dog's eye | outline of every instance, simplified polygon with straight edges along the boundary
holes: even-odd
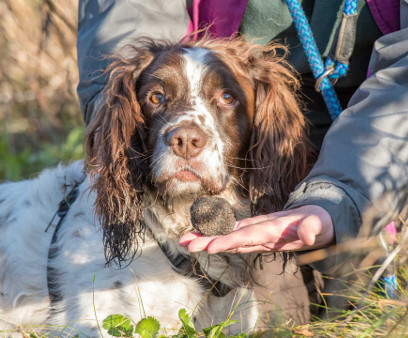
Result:
[[[219,102],[225,105],[232,105],[234,104],[236,100],[235,97],[229,92],[226,91],[222,92],[219,98]]]
[[[165,100],[165,99],[164,95],[158,92],[155,92],[150,95],[149,100],[154,104],[159,104],[164,102]]]

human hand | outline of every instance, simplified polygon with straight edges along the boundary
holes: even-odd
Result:
[[[214,254],[220,252],[228,252],[245,253],[267,251],[298,251],[315,249],[327,246],[333,243],[335,239],[333,223],[330,216],[326,210],[318,206],[312,205],[306,205],[301,207],[285,211],[278,212],[246,219],[237,222],[235,228],[229,235],[221,236],[205,237],[197,233],[187,233],[180,238],[179,244],[188,248],[189,252],[198,252],[206,250],[210,254]]]

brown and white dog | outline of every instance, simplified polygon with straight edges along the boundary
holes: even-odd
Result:
[[[204,253],[191,255],[177,244],[181,235],[192,230],[189,209],[195,199],[203,195],[220,196],[230,202],[238,219],[282,209],[290,191],[308,172],[310,151],[305,133],[305,122],[296,98],[297,81],[288,64],[276,53],[281,46],[262,47],[237,39],[231,41],[205,39],[199,42],[172,44],[147,40],[132,48],[130,57],[116,59],[108,69],[110,76],[103,102],[87,131],[86,141],[88,157],[87,179],[78,186],[79,193],[56,232],[57,217],[51,222],[60,202],[75,183],[81,181],[83,166],[82,162],[45,171],[36,179],[0,185],[0,331],[24,327],[28,330],[54,332],[66,337],[70,334],[99,336],[98,323],[109,315],[120,313],[137,320],[148,315],[156,317],[167,332],[178,329],[178,310],[182,308],[192,311],[198,326],[207,326],[229,313],[233,300],[244,295],[235,313],[244,320],[240,327],[250,330],[256,317],[256,304],[250,303],[251,291],[247,286],[251,258],[230,254],[210,256]],[[218,282],[209,293],[208,284]],[[106,265],[106,261],[119,263],[120,268],[114,264]]]

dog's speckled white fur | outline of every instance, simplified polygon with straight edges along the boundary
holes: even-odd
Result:
[[[102,241],[102,234],[93,210],[95,195],[90,192],[88,180],[81,184],[79,196],[70,209],[59,232],[58,253],[49,265],[57,272],[55,276],[63,301],[51,303],[47,285],[47,258],[52,236],[58,221],[57,216],[46,233],[47,227],[64,195],[64,185],[71,185],[82,177],[83,162],[77,162],[69,166],[44,171],[38,178],[14,183],[0,184],[0,327],[7,336],[22,336],[18,331],[19,326],[28,331],[37,331],[64,336],[79,334],[94,337],[99,336],[97,320],[101,323],[110,314],[124,314],[136,321],[145,316],[153,316],[159,320],[163,332],[176,332],[179,328],[178,311],[183,307],[196,318],[198,327],[209,325],[215,321],[225,319],[231,309],[231,304],[244,292],[243,304],[251,297],[251,290],[237,287],[226,296],[220,298],[207,294],[196,278],[186,277],[176,273],[156,242],[147,231],[141,254],[127,267],[120,269],[106,266]],[[177,245],[178,234],[168,232],[167,224],[178,225],[180,230],[188,228],[182,207],[172,215],[162,215],[159,207],[145,209],[146,224],[159,240],[168,242],[173,253],[185,251]],[[208,275],[230,285],[239,278],[240,269],[234,270],[243,262],[232,262],[228,265],[216,256],[210,258],[202,253],[198,258]],[[256,316],[255,305],[250,303],[238,308],[236,316],[244,318],[243,328],[251,329]]]

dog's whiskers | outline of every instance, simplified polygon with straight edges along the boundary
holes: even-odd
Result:
[[[236,157],[232,157],[230,156],[224,155],[225,158],[231,160],[241,160],[247,162],[254,162],[254,160],[249,158]]]
[[[152,175],[154,170],[159,164],[158,162],[167,154],[165,153],[163,153],[151,162],[151,167],[149,171],[149,175]],[[153,155],[152,156],[153,158]]]
[[[244,191],[249,192],[249,189],[242,184],[239,180],[233,177],[231,179],[232,184],[236,185],[242,188]]]
[[[231,164],[226,163],[228,167],[242,170],[261,170],[274,167],[274,165],[259,167],[253,168],[249,167],[245,167],[235,166]]]
[[[165,116],[161,116],[160,114],[159,118],[163,121],[159,121],[157,122],[162,122],[163,127],[164,126],[169,125],[169,121],[167,120],[166,120]]]

